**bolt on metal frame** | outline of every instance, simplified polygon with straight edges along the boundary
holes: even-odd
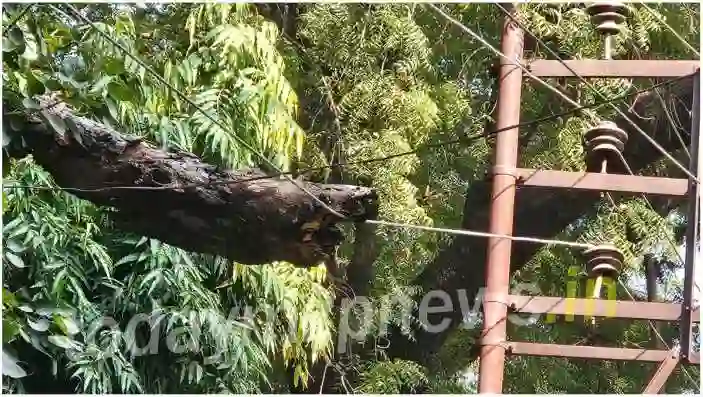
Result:
[[[516,188],[520,187],[541,188],[558,188],[629,194],[646,194],[688,198],[689,204],[686,244],[683,304],[603,300],[513,295],[509,294],[511,240],[497,237],[488,239],[486,285],[479,380],[479,393],[502,393],[505,354],[651,362],[661,364],[642,393],[659,393],[677,364],[700,364],[700,357],[692,351],[692,324],[700,321],[700,308],[693,308],[695,244],[700,234],[700,186],[694,179],[665,178],[601,173],[522,169],[517,167],[518,145],[518,128],[498,132],[494,149],[493,184],[489,231],[496,234],[512,235]],[[538,314],[567,314],[602,317],[607,316],[622,318],[664,321],[678,321],[681,325],[679,350],[634,349],[588,346],[576,346],[507,341],[506,320],[508,309],[519,312]],[[703,174],[700,133],[700,61],[638,60],[612,60],[608,53],[605,60],[571,60],[566,62],[573,71],[585,78],[628,77],[677,77],[693,74],[694,83],[689,171],[699,179]],[[501,58],[496,129],[519,123],[523,72],[509,60],[523,62],[523,31],[512,19],[505,17],[500,50],[511,60]],[[559,61],[534,60],[525,63],[532,73],[542,77],[577,77]]]

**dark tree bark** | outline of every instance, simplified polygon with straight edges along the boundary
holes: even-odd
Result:
[[[652,255],[645,255],[643,262],[643,266],[645,271],[647,298],[647,302],[656,302],[660,301],[659,296],[659,284],[661,280],[662,272],[662,264]],[[657,334],[662,335],[662,326],[661,322],[651,322],[654,329],[650,329],[650,342],[653,348],[658,349],[665,349],[665,347]]]
[[[360,221],[377,216],[377,195],[371,188],[346,185],[323,185],[298,180],[295,184],[279,177],[268,177],[259,170],[229,171],[204,163],[193,154],[169,152],[155,148],[139,139],[125,137],[107,126],[74,114],[67,104],[45,96],[38,99],[43,110],[27,110],[23,116],[4,117],[5,127],[20,131],[34,159],[53,176],[58,185],[79,197],[100,205],[114,208],[113,217],[122,229],[154,238],[190,251],[220,255],[244,264],[262,264],[277,261],[287,261],[299,266],[312,266],[333,258],[335,249],[344,237],[336,223],[343,221],[301,189],[302,187],[350,221]]]

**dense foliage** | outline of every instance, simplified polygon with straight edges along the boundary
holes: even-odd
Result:
[[[245,141],[282,169],[296,171],[323,165],[333,165],[324,172],[302,172],[313,180],[374,186],[380,194],[382,220],[457,228],[465,215],[464,197],[484,176],[490,161],[490,139],[467,140],[490,124],[495,100],[495,55],[422,4],[311,4],[307,5],[177,4],[140,6],[98,4],[81,6],[79,11],[92,25],[75,16],[69,5],[14,5],[3,16],[3,105],[28,107],[27,97],[54,90],[82,114],[172,150],[192,153],[223,168],[268,167],[239,143]],[[21,135],[12,129],[12,114],[3,113],[3,123],[3,225],[3,390],[12,392],[157,393],[238,393],[308,391],[324,377],[334,378],[333,391],[380,393],[473,391],[472,329],[454,329],[432,361],[420,363],[384,354],[392,338],[369,338],[342,357],[337,352],[338,289],[324,287],[325,268],[300,269],[285,263],[246,267],[217,257],[193,253],[115,228],[109,211],[57,189],[52,177],[28,156],[5,157],[8,150],[22,146]],[[638,198],[612,204],[604,198],[595,213],[584,216],[556,237],[567,240],[614,241],[626,251],[629,281],[642,277],[644,257],[653,256],[664,268],[660,282],[669,298],[678,294],[676,274],[684,207],[668,206],[664,210]],[[638,392],[656,367],[636,363],[584,362],[545,358],[513,358],[506,367],[506,392]],[[365,293],[376,303],[390,296],[416,304],[418,276],[450,242],[450,236],[386,227],[374,230],[373,278]],[[665,20],[691,43],[698,43],[700,14],[697,4],[658,4],[651,11],[632,5],[625,30],[617,37],[615,51],[619,58],[692,58],[690,51],[661,23]],[[531,4],[520,9],[520,17],[534,33],[567,58],[600,58],[601,43],[583,8],[572,5]],[[584,114],[575,114],[526,128],[520,161],[531,168],[584,169],[581,135],[592,121]],[[567,248],[544,247],[514,276],[515,282],[534,282],[544,295],[565,295],[568,266],[578,265],[579,257]],[[489,4],[457,4],[443,8],[491,42],[498,44],[504,14]],[[551,324],[542,319],[532,326],[510,327],[510,338],[575,344],[590,332],[583,322]],[[603,320],[599,332],[609,345],[646,346],[653,338],[646,323]],[[569,109],[544,90],[525,84],[522,119],[531,120]],[[649,82],[616,80],[595,82],[600,93],[610,98],[640,89]],[[356,228],[339,251],[340,263],[353,263],[362,233]],[[396,154],[450,140],[458,142],[375,163],[335,164]],[[582,103],[598,102],[600,96],[571,81],[565,91]],[[666,384],[669,392],[695,390],[683,372]],[[183,92],[200,108],[229,128],[223,129],[171,90]],[[171,84],[167,87],[124,51],[145,62]],[[549,57],[528,36],[528,56]],[[389,321],[400,325],[408,313],[392,310]],[[659,328],[669,344],[678,332],[674,327]],[[651,172],[664,172],[669,164],[652,161]],[[602,118],[614,112],[606,107],[597,110]],[[117,41],[116,47],[100,31]]]

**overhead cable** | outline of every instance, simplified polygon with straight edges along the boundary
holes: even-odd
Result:
[[[147,71],[160,82],[166,86],[173,92],[177,94],[186,102],[201,113],[213,123],[224,130],[229,129],[218,120],[207,112],[206,112],[186,95],[177,89],[152,68],[137,57],[132,54],[112,37],[97,27],[94,23],[84,16],[71,4],[67,3],[66,5],[76,17],[88,24],[105,39],[118,48]],[[297,181],[286,174],[281,175],[302,191],[317,203],[328,211],[341,219],[345,219],[346,217],[330,207],[330,206],[308,190]],[[243,139],[235,134],[233,136],[241,145],[277,171],[283,173],[276,165],[263,154],[251,146]],[[65,15],[61,9],[51,4],[53,9]]]
[[[489,43],[481,36],[452,17],[433,4],[427,4],[427,5],[469,34],[493,52],[507,61],[523,70],[527,76],[538,82],[550,90],[556,93],[566,101],[575,106],[581,106],[579,103],[570,98],[555,87],[551,85],[532,73],[523,65],[517,60],[511,59]],[[618,107],[607,103],[628,122],[663,155],[695,181],[699,182],[698,178],[693,175],[687,168],[682,165],[670,154],[619,109]],[[511,15],[510,18],[522,27],[522,25],[516,18]],[[584,78],[583,80],[588,86],[593,88]],[[568,69],[578,77],[573,70],[567,66]],[[602,97],[602,94],[595,92]]]
[[[594,248],[593,244],[573,242],[558,240],[546,239],[508,235],[468,230],[460,229],[451,229],[426,226],[410,224],[398,223],[380,220],[367,220],[364,222],[378,225],[389,226],[400,228],[413,229],[457,235],[471,236],[476,237],[489,237],[502,238],[517,241],[549,245],[558,245],[585,249]]]
[[[424,150],[433,149],[461,143],[468,143],[485,138],[489,138],[502,131],[535,125],[554,120],[580,111],[584,109],[594,109],[605,105],[604,101],[584,105],[558,113],[532,120],[521,122],[516,124],[482,133],[434,143],[423,144],[412,150],[375,158],[355,160],[335,163],[328,165],[301,169],[294,172],[289,171],[235,180],[197,182],[181,185],[147,186],[108,186],[97,188],[78,188],[37,185],[16,185],[6,186],[2,188],[15,189],[29,189],[76,192],[99,192],[115,190],[157,190],[186,189],[207,186],[215,186],[235,184],[279,177],[285,174],[290,175],[296,173],[300,174],[324,170],[330,168],[381,162],[400,157],[416,154]],[[691,76],[680,76],[673,79],[662,81],[642,89],[610,99],[609,101],[621,101],[654,89],[677,82]]]

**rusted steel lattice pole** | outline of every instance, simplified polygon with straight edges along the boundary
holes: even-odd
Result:
[[[506,353],[508,347],[511,355],[543,356],[626,361],[657,362],[659,366],[643,393],[659,393],[677,365],[695,365],[700,363],[700,354],[691,352],[691,328],[693,323],[700,323],[700,308],[693,308],[695,244],[700,234],[700,186],[694,179],[653,177],[606,172],[604,167],[598,172],[589,166],[589,159],[607,163],[611,156],[623,163],[627,163],[622,153],[627,135],[613,123],[603,123],[584,132],[587,172],[517,169],[518,145],[518,131],[516,127],[497,134],[494,158],[492,196],[489,231],[495,234],[512,235],[516,184],[524,188],[548,188],[665,196],[676,198],[688,197],[690,201],[686,239],[687,247],[685,262],[684,304],[612,300],[604,300],[598,295],[586,299],[509,295],[510,266],[512,245],[508,239],[491,238],[488,242],[486,282],[479,382],[479,393],[502,393]],[[515,341],[507,342],[507,308],[522,313],[607,317],[681,322],[680,348],[652,349],[570,345]],[[679,77],[693,75],[695,84],[692,111],[690,175],[702,176],[700,129],[700,60],[672,60],[643,61],[635,60],[611,60],[607,53],[604,60],[530,60],[530,75],[538,77],[592,78],[605,77]],[[522,63],[522,24],[512,18],[518,8],[514,5],[508,14],[504,27],[501,46],[506,58],[501,60],[496,129],[519,124],[522,74],[516,63]],[[614,268],[616,278],[622,263],[622,254],[615,246],[604,245],[584,252],[585,264],[595,276],[603,276],[603,269]],[[608,37],[622,20],[625,7],[621,2],[601,2],[587,8],[598,30]],[[601,272],[593,273],[598,266]]]
[[[680,334],[681,354],[684,359],[689,360],[692,349],[692,321],[693,299],[695,279],[695,266],[697,246],[700,235],[701,185],[690,178],[689,183],[689,206],[687,223],[685,265],[683,292],[683,303],[680,327]],[[700,132],[700,68],[694,76],[694,84],[693,101],[691,117],[692,121],[691,133],[690,162],[690,171],[700,180],[703,176],[703,169]]]
[[[479,393],[502,393],[502,388],[505,358],[507,304],[509,289],[511,250],[511,240],[502,238],[489,238],[488,243],[486,285],[483,308],[484,314],[479,379]],[[496,234],[511,235],[513,230],[516,182],[516,173],[519,133],[518,128],[498,132],[494,152],[494,166],[492,170],[493,185],[489,232]],[[522,80],[522,70],[514,63],[521,62],[523,51],[523,32],[511,19],[506,18],[503,29],[501,52],[511,59],[501,59],[500,66],[496,129],[518,124],[520,119]],[[515,12],[517,5],[512,5],[511,12]]]

